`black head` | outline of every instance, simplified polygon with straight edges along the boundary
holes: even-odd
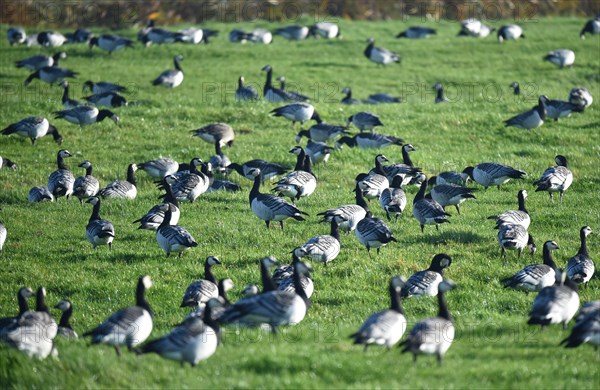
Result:
[[[452,262],[452,258],[449,255],[442,253],[435,255],[431,262],[430,268],[431,270],[440,271],[450,266]]]
[[[568,162],[566,157],[562,155],[558,155],[555,157],[555,161],[558,166],[568,167]]]

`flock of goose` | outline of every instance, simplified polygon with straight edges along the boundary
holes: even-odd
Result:
[[[192,135],[214,145],[216,154],[206,162],[196,157],[186,164],[165,157],[127,166],[126,180],[115,180],[103,187],[93,175],[93,163],[86,160],[78,165],[86,174],[75,178],[64,160],[73,156],[66,148],[56,154],[57,169],[49,174],[47,185],[33,187],[29,193],[29,202],[53,201],[74,196],[94,206],[84,234],[94,248],[119,242],[112,222],[100,216],[102,201],[112,198],[136,199],[137,193],[135,171],[142,170],[159,182],[163,200],[134,222],[142,229],[154,231],[156,242],[166,255],[181,254],[199,245],[187,229],[178,224],[181,215],[180,202],[192,202],[212,190],[240,191],[240,185],[229,181],[227,175],[234,171],[253,182],[248,198],[250,211],[268,227],[277,221],[283,231],[285,219],[303,221],[309,216],[298,205],[316,191],[319,182],[311,167],[327,161],[332,151],[345,146],[378,149],[394,144],[402,148],[403,162],[392,164],[384,154],[376,155],[373,168],[355,176],[355,202],[326,210],[318,214],[330,227],[330,233],[311,237],[292,251],[292,264],[280,265],[272,256],[260,260],[262,287],[248,285],[244,298],[231,303],[226,294],[234,285],[230,279],[216,280],[211,268],[223,263],[213,255],[206,258],[204,278],[190,284],[183,295],[181,307],[194,307],[194,311],[168,334],[146,343],[153,329],[153,312],[145,292],[153,285],[149,275],[138,278],[135,305],[116,311],[97,327],[82,334],[94,343],[113,345],[119,355],[123,346],[140,354],[151,353],[194,365],[214,354],[220,341],[220,326],[229,325],[264,327],[276,332],[278,327],[301,323],[310,307],[310,299],[315,287],[310,277],[312,270],[304,258],[330,265],[342,251],[340,232],[353,233],[371,257],[371,249],[379,250],[396,240],[388,223],[402,215],[409,204],[405,188],[412,185],[419,186],[410,210],[422,229],[450,222],[446,208],[453,205],[460,217],[460,204],[474,197],[475,188],[466,187],[471,181],[485,188],[525,178],[526,172],[497,162],[484,162],[457,172],[442,172],[427,178],[409,157],[415,148],[400,138],[373,132],[383,124],[376,114],[364,111],[348,116],[345,126],[325,123],[307,97],[286,89],[282,77],[280,89],[272,85],[273,67],[265,65],[266,81],[262,94],[268,102],[286,104],[271,111],[272,116],[288,119],[292,125],[314,120],[316,124],[296,134],[298,144],[304,136],[310,139],[306,147],[295,146],[290,150],[297,162],[291,172],[281,165],[258,159],[240,163],[232,162],[221,150],[234,144],[235,130],[226,123],[212,123],[193,131]],[[600,301],[588,302],[579,308],[578,286],[588,283],[596,271],[585,241],[593,231],[588,225],[580,228],[580,248],[561,270],[551,256],[560,246],[553,240],[543,244],[543,264],[531,264],[503,281],[504,287],[536,292],[528,324],[548,325],[562,323],[565,327],[579,310],[575,326],[562,343],[571,348],[586,342],[600,346]],[[453,319],[444,297],[456,285],[444,277],[444,270],[452,264],[452,257],[441,252],[432,258],[430,267],[405,279],[394,275],[389,281],[390,308],[369,316],[352,337],[355,344],[393,346],[401,340],[408,326],[401,300],[417,296],[438,296],[439,315],[417,322],[399,346],[414,356],[431,353],[441,362],[454,337]],[[55,306],[64,313],[58,325],[50,314],[43,286],[35,292],[24,286],[17,292],[19,315],[1,319],[0,339],[29,355],[44,358],[55,352],[53,340],[56,336],[79,337],[69,324],[74,306],[66,299]],[[77,72],[58,67],[58,62],[67,56],[63,52],[50,56],[35,56],[17,62],[17,67],[33,70],[25,84],[36,78],[51,84],[60,82],[64,90],[62,102],[66,109],[55,113],[55,117],[83,127],[110,118],[117,124],[119,117],[111,111],[95,106],[125,107],[125,88],[113,83],[87,81],[83,87],[93,92],[86,104],[70,99],[67,78],[77,76]],[[528,229],[532,221],[526,206],[527,191],[523,189],[517,193],[518,208],[493,215],[502,257],[507,250],[536,252],[535,241]],[[506,125],[530,130],[541,126],[547,116],[556,120],[584,110],[594,101],[587,88],[574,87],[566,101],[551,100],[541,95],[536,107],[505,121]],[[79,30],[67,37],[52,31],[37,34],[36,42],[47,47],[57,47],[68,42],[86,42],[110,53],[134,45],[132,40],[108,34],[95,36]],[[565,156],[559,155],[534,184],[537,190],[560,195],[560,203],[574,179]],[[144,45],[179,42],[206,43],[215,31],[194,29],[171,32],[148,24],[138,37]],[[56,127],[45,118],[30,116],[3,129],[2,135],[17,134],[34,142],[50,134],[59,145],[63,140]],[[340,37],[339,26],[329,23],[318,23],[312,27],[292,26],[276,30],[274,34],[295,41],[313,35],[328,39]],[[151,84],[175,88],[183,83],[182,56],[174,57],[174,68],[161,73]],[[400,61],[400,55],[374,45],[371,38],[363,55],[380,66]],[[271,43],[272,33],[260,29],[249,32],[233,30],[229,41]],[[342,104],[378,104],[399,103],[401,99],[385,94],[373,94],[365,101],[355,100],[347,87]],[[475,19],[462,22],[460,35],[484,38],[494,30]],[[240,77],[234,97],[239,101],[259,99],[260,94]],[[566,49],[547,54],[546,59],[561,67],[573,65],[575,55]],[[498,42],[524,37],[521,27],[512,24],[498,29]],[[399,34],[398,38],[425,38],[437,33],[431,28],[413,27]],[[10,45],[28,42],[24,30],[14,27],[7,31]],[[587,23],[580,35],[600,33],[599,18]],[[369,200],[378,201],[389,222],[374,217]],[[0,156],[0,168],[17,168],[17,163]],[[278,177],[270,193],[261,193],[261,185]],[[448,102],[438,82],[435,103]],[[0,223],[0,252],[7,237],[7,228]],[[27,299],[36,294],[36,308],[30,311]],[[361,132],[352,136],[347,135],[351,125]],[[512,86],[518,94],[518,83]]]

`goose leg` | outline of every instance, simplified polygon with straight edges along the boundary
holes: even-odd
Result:
[[[438,352],[437,355],[438,365],[441,366],[442,364],[442,357],[441,353]]]
[[[460,209],[458,204],[456,205],[455,206],[455,207],[458,213],[459,216],[460,214]]]
[[[421,230],[423,234],[424,232],[424,225],[423,224],[419,225],[421,226]]]
[[[120,349],[116,344],[114,347],[118,357],[121,357],[121,354]]]
[[[279,221],[282,232],[284,229],[284,222],[283,221]]]
[[[270,227],[270,221],[268,220],[265,221],[267,229]]]
[[[505,249],[503,246],[501,249],[501,258],[505,258]]]
[[[521,247],[518,251],[518,257],[520,260],[522,253],[523,249]]]

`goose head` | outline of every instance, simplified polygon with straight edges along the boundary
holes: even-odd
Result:
[[[557,155],[555,158],[555,163],[559,166],[567,167],[568,165],[567,159],[566,157],[561,155]]]
[[[265,71],[267,72],[272,71],[272,67],[271,66],[267,64],[268,65],[263,66],[263,68],[261,68],[261,71]]]
[[[58,155],[58,157],[63,158],[71,157],[73,156],[68,150],[64,149],[62,149],[57,153]]]
[[[95,205],[99,203],[100,203],[100,198],[99,198],[95,196],[90,196],[86,201],[86,203],[91,203],[89,204]]]
[[[217,265],[222,265],[222,262],[215,256],[208,256],[205,262],[206,265],[213,266],[219,264]]]
[[[64,312],[70,309],[72,305],[70,301],[68,300],[62,300],[58,302],[54,307]]]
[[[92,166],[92,163],[88,160],[84,160],[83,162],[78,165],[78,167],[84,168],[86,169]]]
[[[249,297],[253,296],[258,295],[259,291],[259,289],[257,285],[253,284],[249,284],[244,287],[243,292],[244,297]]]

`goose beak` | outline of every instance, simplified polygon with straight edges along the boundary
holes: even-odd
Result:
[[[114,122],[116,125],[120,125],[119,124],[120,119],[116,114],[111,117],[111,118]]]

